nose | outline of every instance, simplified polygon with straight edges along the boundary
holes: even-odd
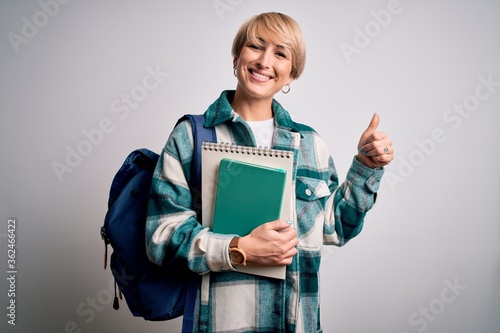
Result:
[[[270,48],[266,48],[263,52],[260,53],[257,64],[262,68],[269,68],[270,64],[272,60],[272,51]]]

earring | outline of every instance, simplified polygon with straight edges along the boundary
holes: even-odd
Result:
[[[281,90],[283,94],[288,94],[290,92],[290,88],[291,89],[289,84],[286,85],[282,88],[287,87],[288,87],[288,90],[284,91],[283,89]]]
[[[233,68],[233,73],[235,77],[237,77],[236,68]]]

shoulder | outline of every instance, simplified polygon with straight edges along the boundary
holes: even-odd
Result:
[[[172,130],[166,143],[163,150],[174,157],[184,159],[180,156],[188,155],[192,155],[193,146],[192,141],[193,143],[191,124],[188,118],[179,122]]]
[[[300,123],[295,123],[295,128],[301,134],[300,147],[301,151],[304,152],[309,156],[314,156],[322,164],[327,164],[329,159],[331,158],[329,147],[327,143],[321,135],[311,126]]]
[[[304,135],[309,135],[318,136],[318,134],[315,129],[308,125],[300,123],[294,121],[293,123],[296,130],[300,133]]]

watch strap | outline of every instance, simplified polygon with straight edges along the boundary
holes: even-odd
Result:
[[[240,237],[234,237],[231,241],[229,245],[229,248],[237,248],[238,246]]]

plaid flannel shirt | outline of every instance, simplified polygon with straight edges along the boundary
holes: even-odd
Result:
[[[193,271],[203,276],[195,310],[195,332],[322,332],[320,321],[319,277],[321,248],[323,244],[342,246],[361,231],[366,212],[373,206],[384,170],[367,168],[354,158],[344,182],[339,185],[338,176],[326,144],[312,128],[293,122],[288,112],[277,102],[273,100],[272,107],[275,125],[272,148],[294,151],[293,187],[296,191],[294,225],[297,230],[299,240],[298,253],[288,267],[285,280],[272,279],[235,272],[230,262],[228,251],[229,243],[232,237],[213,233],[198,222],[196,213],[190,208],[193,199],[189,188],[193,141],[189,122],[183,122],[173,130],[162,152],[153,177],[146,229],[147,252],[150,260],[160,265],[180,259]],[[248,146],[256,146],[255,139],[249,126],[232,109],[230,103],[235,91],[226,91],[206,110],[206,126],[215,127],[219,142],[227,142]]]

